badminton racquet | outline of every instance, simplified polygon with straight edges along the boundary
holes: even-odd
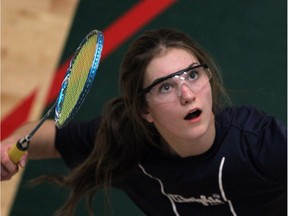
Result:
[[[20,160],[22,156],[28,149],[30,140],[37,131],[49,116],[54,112],[54,117],[57,128],[62,128],[73,118],[81,106],[85,98],[91,87],[97,71],[99,64],[104,41],[104,37],[101,31],[93,30],[84,38],[75,52],[71,60],[65,76],[62,83],[58,97],[56,101],[31,132],[26,136],[18,140],[18,142],[9,149],[8,154],[11,160],[16,163]]]

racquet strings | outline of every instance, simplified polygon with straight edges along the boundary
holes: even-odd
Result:
[[[90,36],[80,49],[77,55],[71,65],[71,71],[69,81],[65,92],[65,96],[62,105],[61,112],[60,116],[58,120],[58,125],[63,125],[70,115],[75,106],[77,106],[77,103],[82,91],[84,90],[86,82],[89,76],[90,69],[92,66],[95,55],[95,50],[97,43],[97,34]]]

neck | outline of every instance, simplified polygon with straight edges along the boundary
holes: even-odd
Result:
[[[191,140],[192,139],[186,140],[188,139],[181,139],[177,138],[176,140],[167,140],[169,144],[167,145],[169,146],[171,151],[176,154],[183,158],[191,156],[195,156],[200,155],[204,153],[210,149],[213,144],[216,134],[215,124],[213,119],[206,132],[200,136],[195,139]]]

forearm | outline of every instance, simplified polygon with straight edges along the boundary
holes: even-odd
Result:
[[[46,120],[43,124],[34,135],[31,140],[29,145],[28,152],[28,158],[31,159],[42,159],[59,157],[59,154],[55,148],[55,143],[54,145],[55,139],[56,130],[55,126],[54,121],[50,120]],[[8,139],[11,139],[12,142],[17,142],[20,138],[24,137],[31,132],[36,125],[38,123],[29,123],[24,125],[15,131]]]
[[[1,180],[8,180],[12,178],[12,176],[18,172],[19,166],[24,167],[26,163],[27,155],[29,159],[37,159],[54,158],[59,157],[59,153],[57,151],[55,147],[55,143],[56,130],[54,122],[52,120],[48,120],[44,122],[44,123],[34,135],[31,140],[28,150],[28,156],[26,151],[22,156],[18,163],[16,164],[12,161],[8,154],[9,149],[20,139],[27,136],[33,129],[38,123],[29,123],[22,126],[18,129],[10,136],[6,139],[1,142]]]

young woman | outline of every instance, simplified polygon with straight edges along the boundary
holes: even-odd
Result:
[[[71,188],[71,195],[59,213],[71,215],[76,204],[84,195],[90,199],[99,188],[117,187],[122,190],[148,215],[286,215],[287,150],[286,143],[287,138],[286,129],[278,120],[259,111],[252,107],[234,107],[224,108],[223,104],[228,98],[222,85],[221,77],[212,58],[203,49],[184,33],[169,29],[160,29],[146,32],[132,43],[123,60],[120,77],[122,96],[111,101],[105,108],[102,116],[87,122],[71,124],[62,130],[55,129],[53,122],[48,121],[33,138],[29,152],[29,158],[59,157],[60,155],[71,169],[71,175],[56,180],[63,185]],[[29,130],[30,124],[23,127],[2,143],[1,157],[2,179],[8,179],[17,172],[18,167],[11,162],[7,156],[7,150],[15,141]],[[24,165],[27,154],[19,164]],[[44,144],[46,151],[39,155]]]

